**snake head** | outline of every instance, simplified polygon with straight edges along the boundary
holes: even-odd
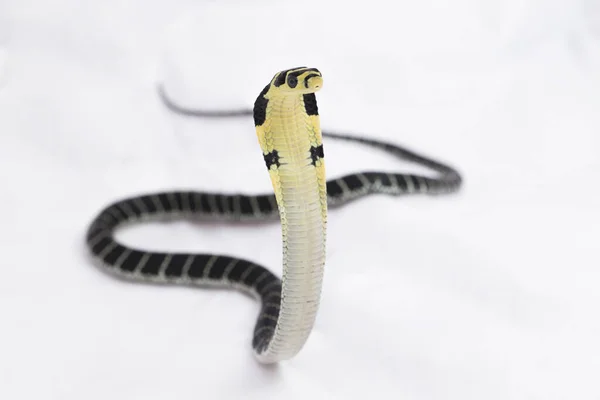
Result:
[[[288,95],[304,94],[313,93],[321,89],[323,85],[323,79],[319,70],[315,68],[299,67],[278,72],[274,77],[272,81],[272,86],[278,90],[281,94]]]

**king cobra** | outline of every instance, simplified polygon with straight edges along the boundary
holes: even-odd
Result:
[[[260,363],[273,363],[292,358],[302,349],[314,325],[320,301],[326,255],[326,230],[328,206],[335,207],[372,193],[398,195],[414,193],[437,194],[458,191],[462,178],[453,168],[398,146],[378,140],[329,132],[322,132],[315,93],[323,87],[322,74],[316,68],[297,67],[277,73],[257,97],[253,110],[234,111],[221,113],[185,110],[170,102],[162,92],[163,99],[171,109],[181,114],[211,116],[253,115],[257,137],[268,170],[274,193],[257,195],[215,193],[191,191],[174,191],[146,194],[117,201],[104,208],[91,223],[86,236],[86,243],[93,257],[103,270],[130,280],[160,283],[233,288],[249,293],[262,303],[251,343],[256,357]],[[279,217],[282,231],[283,271],[281,279],[269,270],[251,261],[226,255],[150,252],[125,246],[114,238],[114,230],[125,222],[144,221],[165,216],[180,217],[209,217],[230,221],[259,220]],[[322,137],[362,143],[385,151],[401,159],[428,167],[438,173],[437,179],[419,175],[381,172],[365,172],[351,174],[326,182]]]

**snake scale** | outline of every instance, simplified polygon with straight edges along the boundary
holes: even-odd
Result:
[[[256,133],[275,193],[256,195],[216,193],[192,191],[176,191],[145,194],[117,201],[103,208],[90,224],[86,236],[86,244],[92,256],[105,271],[135,281],[234,288],[248,293],[260,300],[261,305],[251,345],[259,362],[273,363],[292,358],[301,350],[313,327],[319,305],[325,261],[327,213],[329,207],[337,207],[363,196],[374,193],[397,195],[416,193],[439,194],[457,191],[461,184],[461,176],[455,169],[396,145],[373,139],[321,131],[315,93],[323,86],[323,75],[315,68],[297,67],[277,73],[257,97],[253,109],[225,112],[207,112],[182,109],[168,100],[163,91],[160,96],[170,109],[180,114],[200,116],[222,116],[253,115]],[[282,227],[283,275],[281,279],[269,270],[251,261],[226,255],[150,252],[125,246],[114,238],[114,229],[126,222],[144,221],[165,216],[182,217],[208,217],[233,221],[256,220],[279,217]],[[437,178],[413,174],[378,172],[360,172],[326,181],[322,137],[362,143],[388,152],[400,159],[419,164],[438,172]]]

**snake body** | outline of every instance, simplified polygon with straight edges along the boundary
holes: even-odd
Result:
[[[398,195],[413,193],[437,194],[454,192],[461,186],[461,177],[453,168],[398,146],[378,140],[321,131],[315,92],[323,86],[322,74],[315,68],[297,67],[277,73],[257,97],[253,109],[220,113],[184,110],[171,103],[162,92],[163,100],[173,110],[181,114],[207,116],[253,115],[256,133],[275,194],[250,195],[184,191],[176,191],[146,194],[117,201],[102,209],[89,226],[86,237],[87,246],[93,257],[106,272],[137,281],[235,288],[248,293],[260,300],[261,306],[252,341],[254,352],[259,362],[272,363],[291,358],[301,350],[313,327],[319,304],[325,262],[327,207],[336,207],[371,193]],[[283,260],[283,275],[281,279],[267,269],[251,261],[226,255],[150,252],[125,246],[114,239],[114,230],[125,222],[142,221],[165,216],[206,217],[237,221],[270,219],[279,216],[282,228]],[[326,181],[322,137],[358,142],[386,151],[401,159],[417,163],[435,170],[440,175],[436,178],[417,175],[381,172],[361,172]]]

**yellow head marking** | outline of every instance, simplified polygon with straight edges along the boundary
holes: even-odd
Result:
[[[313,93],[319,90],[323,87],[323,79],[319,69],[313,68],[300,67],[279,72],[273,79],[271,83],[271,89],[269,95],[296,95]]]

